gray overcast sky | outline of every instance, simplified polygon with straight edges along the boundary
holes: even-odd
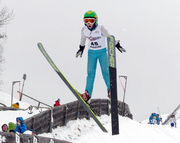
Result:
[[[56,99],[61,97],[61,104],[67,103],[76,100],[74,96],[53,70],[42,55],[37,47],[37,43],[41,42],[56,64],[72,85],[80,92],[84,92],[86,80],[87,48],[85,50],[82,58],[75,58],[75,54],[79,48],[80,36],[80,32],[83,25],[83,16],[86,11],[91,9],[97,12],[99,19],[98,21],[100,25],[104,25],[106,29],[117,38],[121,40],[121,45],[128,51],[122,54],[117,50],[117,75],[128,75],[126,98],[125,100],[128,104],[135,120],[141,121],[148,118],[152,112],[158,112],[157,107],[159,107],[162,114],[170,113],[179,105],[180,97],[179,95],[180,91],[179,84],[180,86],[180,55],[180,18],[179,0],[153,0],[149,1],[141,0],[93,0],[89,1],[79,0],[73,1],[53,0],[2,0],[2,3],[14,11],[15,17],[10,24],[6,27],[8,38],[6,44],[4,55],[6,59],[5,65],[6,69],[3,74],[4,83],[3,88],[3,92],[11,94],[12,81],[18,80],[22,80],[23,74],[27,74],[27,79],[25,82],[24,93],[53,106]],[[107,98],[105,85],[98,65],[92,98]],[[123,91],[118,78],[118,99],[122,101],[123,95]],[[14,86],[14,96],[18,99],[18,84]],[[27,98],[23,98],[23,100],[32,103]]]

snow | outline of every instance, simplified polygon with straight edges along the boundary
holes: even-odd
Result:
[[[164,126],[160,125],[155,125],[143,124],[132,120],[128,118],[119,116],[119,123],[120,133],[121,134],[112,136],[111,129],[111,121],[110,116],[104,115],[100,117],[100,120],[104,125],[109,132],[110,133],[103,133],[93,120],[92,118],[89,122],[89,120],[83,119],[75,121],[71,121],[64,127],[59,127],[55,129],[54,129],[52,133],[46,133],[39,135],[42,136],[51,137],[53,138],[65,140],[75,143],[83,142],[90,143],[94,142],[103,143],[108,143],[110,142],[117,143],[121,142],[126,143],[144,143],[144,142],[148,143],[171,142],[176,143],[180,142],[180,135],[179,137],[180,129],[179,127],[172,129],[169,124]]]
[[[0,101],[0,103],[4,103],[6,106],[10,107],[11,105],[11,95],[7,94],[3,92],[0,92],[0,98],[1,96]],[[13,103],[19,102],[21,110],[22,109],[26,108],[31,105],[22,101],[20,101],[13,97]]]
[[[19,110],[15,111],[17,110],[13,111],[15,110],[0,111],[0,125],[7,124],[10,122],[14,122],[15,124],[16,120],[16,117],[23,117],[23,119],[29,118],[29,117],[39,113],[41,111],[37,110],[34,110],[32,114],[27,113],[31,111],[27,110],[27,108],[31,105],[22,101],[18,101],[17,99],[13,98],[13,103],[19,102],[20,109],[24,109],[23,110]],[[11,95],[7,94],[3,92],[0,92],[0,103],[2,103],[6,105],[8,107],[12,106],[11,105]]]
[[[119,124],[120,134],[118,135],[113,135],[112,137],[111,128],[111,117],[107,115],[103,115],[100,117],[98,117],[105,127],[109,132],[107,133],[102,132],[93,119],[88,120],[86,119],[79,119],[71,121],[68,122],[66,126],[58,127],[57,128],[52,130],[52,133],[46,133],[40,134],[37,136],[49,137],[57,139],[69,141],[75,143],[85,143],[83,142],[90,143],[97,143],[95,142],[102,143],[108,143],[110,142],[117,143],[121,142],[126,143],[179,143],[180,141],[180,126],[178,126],[180,124],[180,120],[177,120],[177,124],[177,128],[171,128],[170,125],[151,125],[147,124],[148,120],[142,121],[141,123],[134,120],[132,120],[126,117],[119,116]],[[14,111],[0,111],[0,123],[1,125],[5,123],[8,124],[8,122],[15,122],[15,118],[19,116],[23,117],[24,119],[29,118],[29,117],[39,113],[39,111],[34,109],[32,114],[27,113],[29,112],[28,110]],[[7,93],[0,92],[0,103],[2,103],[8,106],[10,106],[10,101],[11,95],[5,94]],[[29,103],[20,102],[16,99],[14,97],[13,101],[21,103],[20,104],[20,108],[22,109],[26,109],[29,107]],[[169,115],[167,114],[162,116],[164,119]]]

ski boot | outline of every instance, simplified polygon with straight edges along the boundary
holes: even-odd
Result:
[[[88,104],[90,104],[90,98],[89,94],[87,90],[85,90],[85,93],[81,94],[80,94],[84,101]]]

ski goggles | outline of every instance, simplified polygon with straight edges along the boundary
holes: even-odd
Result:
[[[86,23],[92,23],[93,24],[96,20],[93,18],[85,18],[84,21],[84,23],[88,24]]]

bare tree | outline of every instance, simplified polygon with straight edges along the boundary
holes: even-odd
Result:
[[[4,71],[3,65],[5,61],[4,57],[3,56],[4,47],[4,43],[7,37],[6,32],[6,25],[9,24],[9,23],[14,17],[13,11],[10,11],[8,7],[6,6],[1,6],[0,11],[0,90],[2,90],[1,87],[3,83],[2,77],[3,69]],[[1,0],[0,3],[1,4],[2,4]]]

